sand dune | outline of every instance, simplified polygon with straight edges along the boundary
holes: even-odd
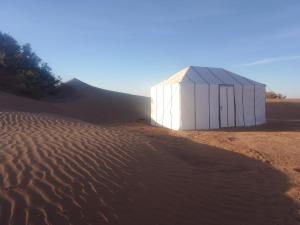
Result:
[[[292,129],[283,121],[281,126],[286,126],[282,132],[275,121],[257,128],[233,129],[217,131],[187,132],[176,132],[139,123],[120,123],[120,121],[129,121],[139,117],[141,111],[126,111],[125,104],[117,104],[124,116],[110,115],[103,105],[107,103],[106,97],[118,101],[132,100],[132,104],[141,107],[145,102],[143,98],[141,102],[133,100],[138,97],[96,89],[88,91],[90,87],[76,80],[63,87],[58,97],[44,101],[36,101],[10,95],[0,95],[1,108],[0,117],[0,224],[32,224],[36,225],[65,224],[83,225],[88,224],[153,225],[196,224],[248,225],[257,224],[297,224],[300,220],[298,210],[300,177],[296,169],[300,162],[300,156],[297,150],[300,146],[299,129],[297,123]],[[283,106],[281,115],[288,114],[293,111]],[[115,118],[118,124],[108,123]],[[94,112],[89,112],[98,102]],[[268,104],[269,114],[273,113]]]
[[[86,121],[95,123],[112,122],[134,121],[148,118],[150,114],[150,102],[149,98],[105,90],[90,86],[76,79],[74,79],[64,84],[59,91],[59,97],[51,99],[51,103],[53,103],[58,107],[62,109],[62,114]]]
[[[1,142],[1,189],[0,193],[1,209],[0,224],[198,224],[288,224],[292,222],[294,203],[283,195],[288,190],[288,180],[280,173],[262,162],[206,145],[200,145],[182,138],[166,136],[159,132],[139,134],[126,127],[100,126],[50,115],[14,112],[4,112],[0,113],[1,124],[0,133],[3,138]]]
[[[1,92],[0,93],[0,103],[1,101],[0,109],[12,110],[26,112],[51,113],[79,119],[85,121],[95,123],[106,123],[129,122],[148,119],[150,115],[150,100],[146,97],[133,95],[117,92],[102,89],[91,86],[77,79],[73,79],[65,83],[59,88],[57,96],[49,97],[40,101]]]

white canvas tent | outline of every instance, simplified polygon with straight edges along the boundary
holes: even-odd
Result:
[[[180,71],[166,80],[156,85],[151,88],[151,122],[153,125],[166,127],[175,130],[187,130],[216,129],[225,127],[244,126],[252,126],[265,123],[265,85],[220,68],[213,68],[190,66]]]

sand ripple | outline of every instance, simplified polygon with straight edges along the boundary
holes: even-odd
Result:
[[[0,224],[95,224],[111,222],[116,219],[113,207],[107,202],[106,198],[119,191],[126,183],[126,176],[131,172],[127,168],[129,163],[135,160],[137,147],[139,144],[134,136],[112,127],[101,127],[82,122],[63,119],[47,115],[15,112],[2,112],[0,116],[1,125],[0,130],[1,139],[0,164],[0,193],[1,211]]]
[[[160,135],[156,128],[146,132],[142,129],[136,131],[122,126],[99,126],[52,115],[16,112],[0,112],[0,224],[26,225],[104,224],[152,225],[215,224],[229,225],[262,224],[294,224],[298,217],[294,214],[295,204],[283,194],[288,190],[289,184],[285,176],[263,163],[234,153],[204,145],[194,143],[186,139]]]

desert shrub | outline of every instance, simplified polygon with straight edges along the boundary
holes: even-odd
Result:
[[[266,93],[266,98],[271,99],[284,99],[287,97],[279,93],[276,93],[272,91]]]
[[[37,56],[32,50],[30,44],[20,45],[14,38],[7,34],[0,32],[0,86],[6,90],[14,93],[18,93],[26,95],[35,98],[40,98],[48,94],[53,94],[60,83],[60,78],[55,76],[52,71],[50,67]]]

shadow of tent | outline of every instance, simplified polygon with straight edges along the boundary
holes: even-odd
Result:
[[[290,187],[288,179],[284,174],[264,163],[229,151],[197,143],[185,138],[162,135],[158,136],[148,133],[144,133],[147,137],[153,139],[149,142],[154,150],[145,150],[144,157],[140,159],[134,164],[132,169],[135,176],[128,177],[128,183],[133,184],[118,194],[122,199],[125,195],[131,200],[129,205],[125,209],[120,206],[116,205],[120,224],[141,224],[145,225],[162,224],[190,224],[205,224],[240,225],[295,224],[300,221],[297,215],[297,204],[285,194]]]
[[[268,120],[266,124],[261,125],[252,127],[237,127],[225,128],[214,130],[207,130],[209,133],[209,131],[218,132],[225,132],[223,131],[230,132],[299,132],[300,130],[300,120],[277,120],[273,119],[275,120]]]

